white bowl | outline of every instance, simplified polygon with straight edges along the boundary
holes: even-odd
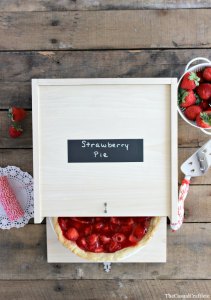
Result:
[[[178,90],[181,81],[184,75],[188,72],[196,72],[201,71],[206,67],[211,67],[211,62],[209,59],[201,57],[197,57],[188,62],[188,63],[185,68],[185,72],[183,74],[180,78],[178,82]],[[205,133],[209,135],[211,135],[211,129],[205,129],[198,126],[196,124],[194,121],[189,121],[191,120],[187,119],[183,112],[179,106],[178,104],[178,111],[180,115],[186,122],[192,126],[197,128],[204,132]],[[196,61],[205,61],[205,63],[201,63],[193,66],[191,68],[190,65]]]

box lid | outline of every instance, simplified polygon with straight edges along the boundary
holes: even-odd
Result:
[[[61,216],[168,216],[174,221],[177,213],[177,80],[172,78],[149,78],[145,79],[32,79],[33,125],[33,152],[34,174],[35,222],[41,222],[44,217]]]

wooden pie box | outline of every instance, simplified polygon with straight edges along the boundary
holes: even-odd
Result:
[[[161,216],[162,220],[157,231],[152,239],[142,250],[125,260],[125,262],[164,262],[166,258],[166,217],[170,218],[172,222],[176,222],[178,189],[177,182],[177,78],[127,78],[123,79],[32,79],[33,126],[33,152],[35,223],[40,223],[45,217],[68,216]],[[70,162],[68,156],[68,140],[103,140],[101,139],[112,140],[143,140],[143,161],[105,162],[100,163],[92,162]],[[48,262],[85,262],[66,249],[57,240],[56,235],[48,220],[47,228]]]

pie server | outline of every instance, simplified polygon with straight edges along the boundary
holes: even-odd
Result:
[[[182,181],[179,192],[178,207],[178,219],[177,223],[171,223],[171,227],[174,231],[180,228],[182,224],[184,217],[184,202],[188,193],[190,181],[191,177],[195,177],[204,175],[208,170],[211,165],[211,140],[210,140],[206,143],[199,149],[181,165],[181,171],[185,174],[185,178]]]

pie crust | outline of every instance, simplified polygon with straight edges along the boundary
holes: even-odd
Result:
[[[158,226],[160,221],[160,217],[154,217],[150,220],[150,224],[148,228],[147,232],[139,242],[134,246],[130,246],[122,249],[115,252],[109,253],[97,253],[85,251],[79,247],[76,243],[70,240],[69,240],[64,236],[62,231],[58,222],[58,217],[53,217],[55,218],[52,218],[55,231],[58,237],[58,240],[66,247],[72,252],[78,256],[84,259],[95,262],[109,262],[118,261],[122,260],[138,251],[140,249],[144,247],[151,238],[156,230]]]

